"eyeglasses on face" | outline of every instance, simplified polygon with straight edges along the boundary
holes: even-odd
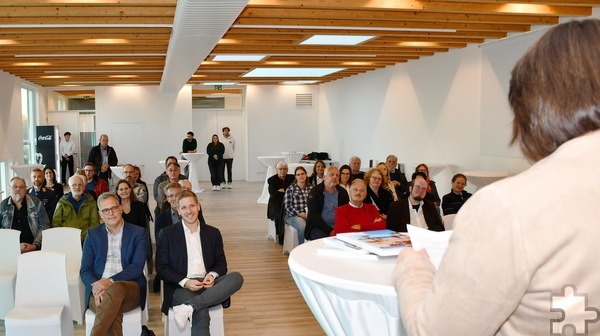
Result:
[[[417,191],[426,191],[427,189],[427,187],[415,186],[413,186],[413,190],[414,189]]]
[[[181,170],[178,168],[176,169],[168,169],[167,171],[172,173]]]
[[[13,190],[17,190],[26,189],[26,186],[11,186],[12,191]]]
[[[105,215],[109,215],[111,213],[116,212],[119,208],[121,206],[117,205],[110,208],[107,208],[100,210],[101,213]]]

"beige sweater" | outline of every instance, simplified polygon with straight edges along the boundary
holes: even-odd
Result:
[[[394,282],[399,298],[400,310],[405,327],[410,335],[549,335],[553,326],[560,333],[560,325],[550,321],[563,315],[558,311],[552,312],[552,298],[558,299],[565,285],[575,285],[578,295],[562,303],[567,323],[574,324],[578,333],[585,333],[586,321],[600,318],[594,309],[585,310],[587,297],[587,306],[600,308],[600,130],[565,143],[551,155],[517,176],[505,179],[480,190],[463,206],[454,221],[455,229],[450,244],[437,274],[429,262],[416,256],[399,263],[394,273]],[[600,322],[587,323],[589,335],[600,335]]]

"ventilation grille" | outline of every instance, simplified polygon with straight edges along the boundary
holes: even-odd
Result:
[[[299,107],[312,107],[313,103],[313,95],[309,93],[310,94],[296,94],[296,106]]]

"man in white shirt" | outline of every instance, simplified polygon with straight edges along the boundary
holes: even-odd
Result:
[[[71,136],[71,132],[64,132],[64,140],[60,141],[61,164],[61,175],[62,183],[66,184],[68,180],[68,177],[72,176],[74,171],[73,155],[74,151],[74,143],[70,140]],[[69,176],[66,176],[66,170],[67,166],[69,170]]]
[[[235,150],[235,140],[230,134],[230,127],[223,127],[222,130],[223,134],[223,138],[222,143],[224,144],[225,150],[223,157],[224,159],[223,172],[222,177],[223,175],[222,187],[225,188],[231,189],[232,179],[232,166]],[[227,173],[227,180],[225,180],[225,166]],[[227,183],[225,186],[225,181]]]
[[[196,195],[190,191],[183,191],[176,196],[177,209],[182,218],[181,222],[164,228],[159,232],[156,257],[158,274],[164,282],[164,300],[160,311],[168,315],[171,306],[175,315],[175,322],[180,329],[184,328],[189,318],[191,322],[191,336],[209,335],[210,318],[208,308],[218,304],[227,304],[229,297],[239,290],[243,283],[243,277],[237,272],[227,273],[227,263],[224,252],[222,237],[220,231],[216,228],[201,222],[198,217],[201,208]]]

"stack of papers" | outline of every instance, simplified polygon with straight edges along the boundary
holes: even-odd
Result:
[[[417,251],[418,251],[424,248],[427,252],[434,267],[438,269],[444,254],[448,246],[450,238],[452,234],[453,230],[440,232],[431,231],[411,225],[407,225],[407,230],[411,238],[413,247]]]
[[[378,256],[365,250],[361,248],[345,242],[335,237],[328,237],[323,239],[324,245],[316,251],[321,255],[333,256],[348,257],[370,260],[378,260]]]
[[[350,244],[361,248],[379,256],[397,256],[403,248],[411,246],[411,240],[408,234],[395,232],[390,230],[376,230],[374,231],[344,233],[338,234],[336,237],[341,240]]]

